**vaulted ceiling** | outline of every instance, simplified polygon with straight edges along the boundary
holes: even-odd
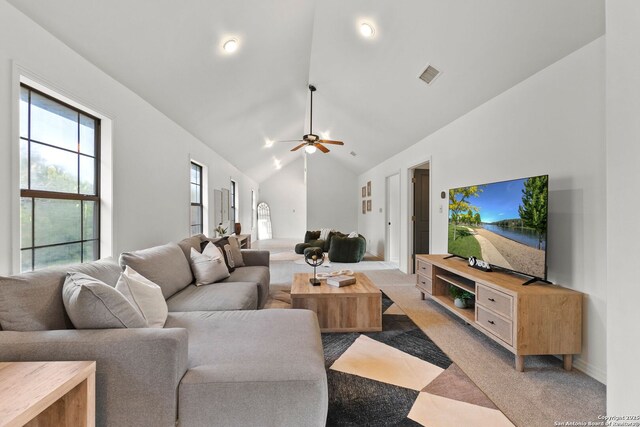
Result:
[[[54,0],[8,0],[12,4],[94,64],[131,89],[258,182],[275,172],[274,158],[285,164],[303,154],[288,151],[294,144],[278,143],[266,148],[265,140],[296,139],[308,131],[308,82],[319,88],[314,97],[314,131],[346,142],[344,147],[331,147],[330,154],[359,174],[416,142],[573,51],[604,34],[604,0],[321,0],[245,0],[241,1],[201,0]],[[443,72],[430,87],[417,78],[429,63]],[[226,54],[221,47],[224,38],[237,37],[240,46],[234,54]],[[375,27],[374,37],[364,39],[357,30],[364,20]]]

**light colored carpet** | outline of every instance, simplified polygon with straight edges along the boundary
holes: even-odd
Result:
[[[560,360],[551,356],[528,356],[525,361],[526,369],[524,373],[515,372],[513,355],[486,337],[471,326],[464,323],[433,302],[421,300],[420,294],[415,287],[415,276],[402,273],[398,269],[386,268],[375,269],[373,264],[347,264],[355,271],[365,271],[371,280],[379,287],[451,358],[517,426],[553,426],[554,422],[573,421],[598,421],[597,416],[606,414],[606,389],[604,385],[576,370],[569,372],[564,371]],[[271,298],[267,305],[282,308],[290,306],[289,292],[293,272],[309,272],[310,267],[296,264],[291,261],[273,261],[271,265]],[[274,246],[283,250],[278,243],[269,242]]]
[[[270,257],[271,261],[294,261],[303,260],[303,255],[298,254],[293,251],[282,251],[284,252],[271,253]]]

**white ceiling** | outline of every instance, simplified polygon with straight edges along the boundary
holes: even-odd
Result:
[[[277,158],[284,164],[303,154],[288,151],[294,144],[278,143],[266,149],[265,139],[296,139],[308,131],[308,82],[314,83],[318,89],[314,97],[314,132],[329,132],[331,138],[344,140],[345,147],[330,146],[332,155],[360,173],[409,146],[571,52],[604,34],[604,0],[349,0],[246,0],[240,1],[102,0],[7,0],[39,24],[116,79],[123,83],[257,181],[261,181],[275,171],[272,159]],[[444,72],[430,87],[416,78],[429,63]],[[232,56],[221,51],[221,41],[231,35],[240,40],[239,50]],[[372,22],[377,32],[368,40],[359,35],[358,26],[361,21]]]

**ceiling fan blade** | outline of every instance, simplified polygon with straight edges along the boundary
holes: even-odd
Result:
[[[344,142],[335,140],[328,140],[320,139],[322,140],[318,140],[318,142],[326,144],[343,145],[344,145]]]
[[[323,145],[319,143],[315,143],[314,145],[321,151],[324,153],[328,153],[330,150]]]
[[[301,148],[306,145],[308,144],[305,143],[303,143],[290,150],[291,152],[292,150],[292,152],[297,150]]]

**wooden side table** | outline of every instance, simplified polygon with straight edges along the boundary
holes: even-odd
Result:
[[[0,362],[0,427],[17,426],[68,426],[93,427],[95,423],[95,375],[96,363],[92,361],[71,361],[67,362]]]
[[[241,247],[241,249],[251,249],[251,234],[239,234],[241,235],[236,235]]]

